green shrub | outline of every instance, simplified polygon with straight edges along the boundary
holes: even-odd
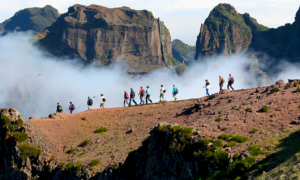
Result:
[[[180,140],[182,143],[186,143],[186,142],[193,134],[192,130],[194,129],[191,127],[186,127],[184,128],[179,130],[179,134]]]
[[[213,142],[213,147],[217,149],[218,148],[219,148],[223,147],[223,143],[221,139],[218,139]]]
[[[248,149],[250,154],[254,156],[255,156],[259,155],[263,153],[260,148],[259,145],[251,145],[251,147],[250,145]]]
[[[63,162],[59,164],[58,168],[61,169],[65,166],[65,162]]]
[[[232,138],[232,140],[239,143],[243,143],[247,141],[248,139],[248,137],[244,136],[237,135],[233,135]]]
[[[227,170],[230,176],[235,177],[239,176],[237,175],[242,175],[248,170],[255,164],[255,158],[253,157],[246,157],[245,159],[241,160],[234,161],[231,165],[230,163],[228,170]]]
[[[0,125],[1,127],[5,127],[9,125],[10,125],[11,120],[10,119],[8,116],[4,115],[3,114],[0,120]]]
[[[279,88],[273,88],[271,91],[272,94],[276,93],[281,91],[281,89]]]
[[[249,108],[249,107],[244,110],[247,112],[252,112],[252,108]]]
[[[265,113],[267,113],[269,109],[270,108],[266,105],[265,105],[261,108],[260,112]]]
[[[68,163],[65,168],[65,170],[71,170],[73,167],[74,166],[72,162],[68,162]]]
[[[293,85],[293,87],[297,87],[298,83],[299,82],[294,82]]]
[[[299,93],[300,91],[300,87],[298,87],[296,91],[296,93]]]
[[[218,116],[216,120],[217,122],[221,122],[223,119],[223,115],[221,114],[219,115]]]
[[[253,128],[250,132],[252,134],[256,133],[258,130],[257,128]]]
[[[171,127],[170,125],[164,125],[162,126],[161,126],[157,129],[161,132],[165,132],[170,131]]]
[[[21,158],[25,161],[28,158],[26,157],[32,158],[36,158],[41,154],[41,150],[36,146],[32,146],[26,143],[22,143],[24,144],[19,144],[18,146]]]
[[[72,148],[70,149],[65,153],[69,154],[73,154],[76,150],[77,149]]]
[[[83,147],[87,146],[90,142],[89,140],[85,140],[78,146]]]
[[[52,162],[56,160],[54,157],[50,157],[52,158],[48,161]]]
[[[127,153],[129,154],[134,153],[138,150],[136,149],[132,149],[134,150],[131,150]]]
[[[231,135],[233,134],[222,134],[217,138],[220,139],[225,140],[233,136]]]
[[[209,164],[210,164],[217,169],[222,169],[228,165],[229,158],[228,157],[228,153],[226,151],[222,150],[219,150],[215,151],[212,155],[212,157],[206,157],[210,160]]]
[[[180,130],[182,127],[178,125],[176,125],[172,127],[172,131],[174,132]]]
[[[120,167],[119,166],[117,163],[113,163],[111,166],[111,167],[116,168]]]
[[[298,107],[300,110],[300,105]]]
[[[24,132],[14,132],[12,135],[12,137],[16,139],[18,143],[20,143],[26,141],[28,138],[28,134]]]
[[[89,166],[93,167],[94,166],[98,165],[100,162],[98,159],[96,159],[92,160],[89,164]]]
[[[226,146],[227,147],[234,147],[235,145],[235,141],[231,141],[227,143]]]
[[[199,142],[199,143],[201,146],[202,147],[207,147],[209,143],[213,141],[214,140],[210,139],[204,138],[203,140],[202,138]]]
[[[78,162],[80,163],[76,163],[74,167],[77,173],[81,170],[83,166],[82,163]]]
[[[100,133],[107,132],[107,128],[105,127],[101,127],[97,129],[93,132],[96,133]]]
[[[84,117],[80,118],[84,121],[86,120],[86,117]]]

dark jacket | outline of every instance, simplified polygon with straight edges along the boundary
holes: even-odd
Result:
[[[60,109],[61,105],[57,105],[57,111],[55,112],[62,112],[62,108],[61,107]]]
[[[132,90],[130,93],[130,98],[135,98],[135,92]]]
[[[87,105],[92,106],[93,104],[93,100],[92,99],[88,99],[87,104]]]
[[[209,86],[211,84],[208,82],[206,82],[206,86]]]

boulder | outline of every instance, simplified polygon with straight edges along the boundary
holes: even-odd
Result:
[[[20,112],[17,109],[13,108],[0,108],[0,117],[4,115],[9,117],[10,118],[12,122],[16,122],[16,121],[20,120],[24,121],[24,119]]]

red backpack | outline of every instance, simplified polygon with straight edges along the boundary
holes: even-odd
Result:
[[[234,78],[232,76],[230,80],[231,84],[235,83],[234,82]]]

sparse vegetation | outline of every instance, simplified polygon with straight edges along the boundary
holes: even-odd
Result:
[[[223,143],[221,139],[218,139],[213,142],[213,147],[217,149],[222,147],[223,145]]]
[[[265,113],[267,113],[269,109],[270,108],[266,105],[265,105],[261,108],[260,112]]]
[[[80,163],[76,163],[74,167],[77,173],[81,170],[83,166],[82,163],[78,162]]]
[[[0,125],[1,127],[5,127],[9,125],[10,125],[10,121],[11,121],[9,117],[5,115],[2,115],[1,119],[0,120]]]
[[[300,87],[298,87],[295,92],[298,93],[300,92]]]
[[[244,110],[247,112],[252,112],[252,108],[249,108],[249,107]]]
[[[94,166],[98,165],[100,162],[98,159],[96,159],[92,160],[89,164],[89,166],[93,167]]]
[[[68,162],[65,168],[65,170],[69,170],[73,168],[73,166],[74,166],[72,162]]]
[[[298,82],[294,82],[293,85],[293,87],[297,87],[298,86]]]
[[[107,132],[107,128],[105,127],[101,127],[97,129],[93,132],[96,133],[100,133]]]
[[[18,146],[21,158],[25,161],[26,161],[27,157],[30,158],[37,158],[41,153],[41,152],[40,148],[36,146],[32,146],[27,143],[21,143],[23,144],[19,144]]]
[[[256,133],[258,130],[257,128],[253,128],[250,132],[252,134]]]
[[[87,146],[90,142],[89,140],[85,140],[78,146],[83,147]]]
[[[231,141],[227,143],[226,146],[227,147],[234,147],[236,143],[234,142],[236,141]]]
[[[218,116],[216,120],[217,122],[221,122],[223,119],[223,115],[221,114],[219,115]]]
[[[281,89],[279,88],[273,88],[271,91],[272,94],[276,93],[281,91]]]
[[[13,132],[12,137],[16,139],[18,143],[20,143],[26,141],[28,138],[28,134],[24,132]]]
[[[220,139],[225,140],[233,136],[231,135],[233,134],[222,134],[217,138]]]
[[[120,167],[119,166],[117,163],[113,163],[111,166],[111,167],[116,168]]]
[[[65,166],[65,162],[61,162],[58,167],[60,169],[61,169]]]
[[[251,145],[251,147],[250,145],[248,149],[250,154],[254,156],[255,156],[259,155],[263,153],[260,148],[259,145]]]
[[[84,121],[86,120],[86,117],[84,117],[80,118]]]
[[[68,154],[73,154],[76,150],[77,149],[72,148],[68,150],[67,153]]]
[[[243,143],[247,141],[248,139],[248,137],[239,135],[233,135],[232,138],[232,140],[239,143]]]
[[[50,157],[52,158],[48,161],[52,162],[56,160],[54,157]]]

